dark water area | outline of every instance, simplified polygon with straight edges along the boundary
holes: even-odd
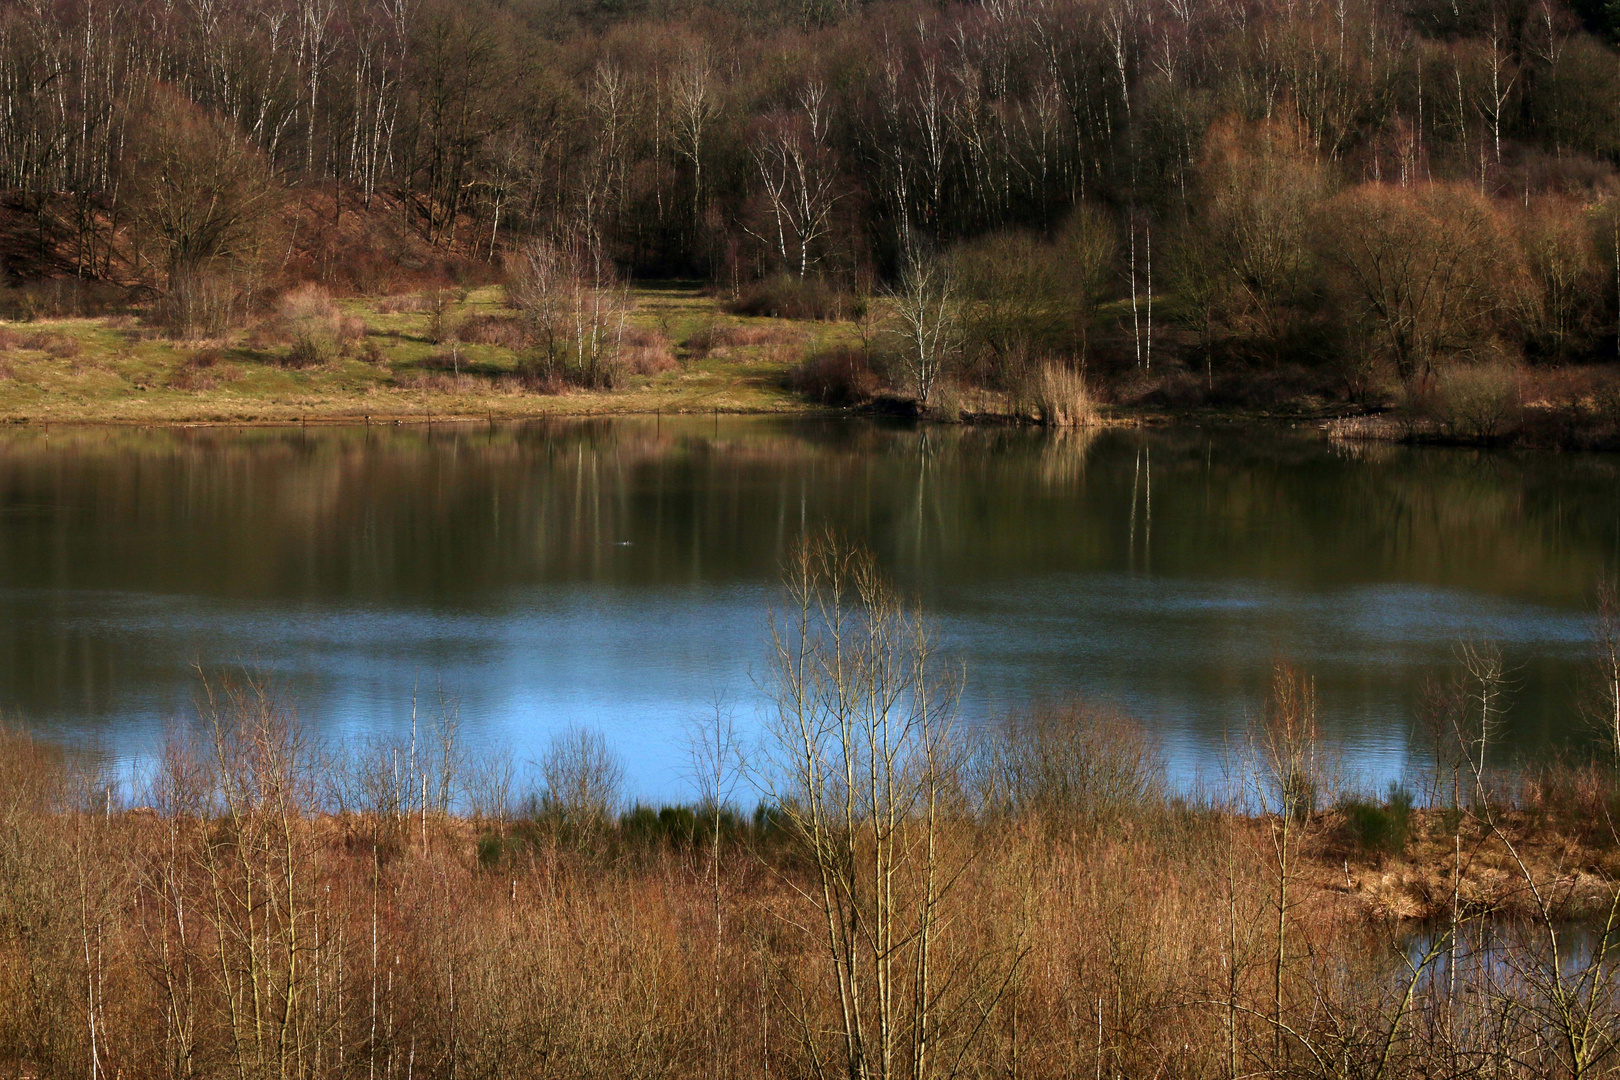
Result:
[[[1259,710],[1272,657],[1283,653],[1315,673],[1325,726],[1348,769],[1378,784],[1416,762],[1412,722],[1423,677],[1444,671],[1461,637],[1496,640],[1512,666],[1513,691],[1503,746],[1521,760],[1583,745],[1578,702],[1589,646],[1589,602],[1596,578],[1620,558],[1620,458],[1339,445],[1282,431],[1120,430],[1099,433],[921,427],[855,421],[637,418],[368,428],[22,430],[0,435],[0,710],[44,733],[93,744],[136,766],[191,709],[198,665],[245,664],[272,675],[314,732],[338,742],[408,727],[413,689],[454,699],[471,743],[508,747],[520,763],[538,756],[553,732],[572,723],[602,728],[627,760],[634,794],[679,798],[686,726],[722,702],[745,728],[759,723],[766,625],[782,557],[802,531],[829,525],[872,548],[883,567],[924,604],[968,676],[962,710],[970,723],[1022,703],[1081,695],[1118,701],[1159,733],[1178,777],[1217,773],[1227,744]]]

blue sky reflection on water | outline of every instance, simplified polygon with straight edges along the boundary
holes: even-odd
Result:
[[[1117,701],[1159,734],[1178,780],[1218,776],[1224,747],[1259,710],[1271,658],[1286,654],[1315,673],[1327,731],[1349,771],[1380,785],[1411,760],[1409,732],[1422,679],[1444,671],[1461,637],[1497,640],[1514,668],[1514,707],[1503,740],[1521,755],[1568,744],[1588,630],[1582,598],[1619,543],[1620,497],[1608,459],[1396,452],[1364,459],[1313,440],[1124,431],[1093,439],[727,421],[718,428],[604,424],[439,435],[279,434],[0,444],[0,706],[44,731],[97,743],[129,763],[148,755],[195,693],[191,664],[245,663],[273,674],[317,734],[348,744],[408,727],[413,685],[428,708],[442,686],[474,747],[506,747],[520,763],[538,757],[552,732],[570,723],[602,728],[627,760],[631,791],[649,799],[683,795],[685,725],[723,705],[747,728],[758,727],[775,568],[799,529],[828,524],[868,544],[905,589],[922,597],[948,650],[968,667],[964,714],[971,724],[1006,708],[1079,696]]]
[[[408,721],[414,685],[425,713],[436,709],[440,688],[457,709],[472,747],[509,746],[520,763],[538,757],[555,726],[575,723],[605,730],[626,758],[633,789],[650,797],[677,797],[683,789],[685,723],[712,713],[717,702],[750,727],[757,724],[768,658],[763,626],[775,594],[762,585],[631,593],[580,586],[516,592],[495,610],[477,614],[375,608],[242,609],[193,597],[100,594],[60,600],[58,630],[82,618],[77,633],[122,640],[131,651],[180,645],[207,666],[241,662],[273,673],[328,738],[351,739]],[[1079,696],[1117,702],[1153,725],[1180,780],[1218,777],[1223,747],[1260,708],[1263,670],[1275,652],[1306,659],[1320,682],[1325,723],[1353,768],[1381,782],[1405,763],[1409,696],[1401,689],[1414,669],[1446,663],[1459,636],[1490,637],[1509,651],[1579,661],[1587,644],[1582,614],[1421,589],[1357,589],[1331,595],[1300,595],[1256,582],[1187,583],[1155,578],[1102,575],[1037,581],[1027,592],[959,586],[933,598],[941,640],[955,657],[971,659],[962,712],[971,724],[1012,706]],[[141,757],[171,718],[188,714],[191,685],[168,681],[157,691],[115,703],[123,722],[102,736],[121,758]],[[143,660],[161,669],[168,655],[158,651]]]

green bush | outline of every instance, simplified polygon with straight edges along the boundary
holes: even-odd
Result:
[[[698,816],[691,808],[684,806],[667,806],[657,809],[643,805],[639,805],[621,815],[619,821],[619,837],[625,842],[650,847],[664,843],[674,847],[684,847],[693,843],[698,829]]]
[[[1364,853],[1394,856],[1403,852],[1411,834],[1413,799],[1410,791],[1392,782],[1385,801],[1350,799],[1340,805],[1349,839]]]
[[[492,869],[500,864],[506,846],[499,835],[488,831],[479,836],[476,843],[476,854],[480,866],[486,869]]]

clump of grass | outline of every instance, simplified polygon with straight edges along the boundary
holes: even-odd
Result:
[[[79,340],[71,335],[50,331],[36,331],[24,333],[0,326],[0,351],[40,351],[53,359],[74,359],[82,353],[82,346]]]
[[[484,315],[473,315],[462,321],[457,327],[455,332],[458,340],[464,343],[497,346],[516,351],[528,346],[528,336],[521,322],[511,317]]]
[[[630,373],[646,376],[651,376],[681,368],[668,338],[661,330],[629,326],[625,328],[619,349],[618,362]]]
[[[1022,393],[1025,408],[1039,423],[1049,426],[1087,426],[1096,423],[1097,410],[1085,378],[1070,366],[1058,361],[1037,365],[1027,377]]]

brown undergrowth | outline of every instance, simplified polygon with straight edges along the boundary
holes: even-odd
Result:
[[[400,737],[334,749],[316,743],[271,688],[246,678],[205,680],[195,721],[172,736],[127,809],[95,762],[14,730],[0,734],[0,1073],[32,1077],[1074,1077],[1590,1077],[1615,1075],[1617,1060],[1615,775],[1595,766],[1499,776],[1471,764],[1491,730],[1490,655],[1468,651],[1464,688],[1485,704],[1476,741],[1466,708],[1455,714],[1456,750],[1415,782],[1428,806],[1400,787],[1379,800],[1335,793],[1326,781],[1310,677],[1279,661],[1264,714],[1237,752],[1227,796],[1192,799],[1170,789],[1155,741],[1120,711],[1084,704],[1019,713],[970,734],[951,723],[958,671],[935,655],[927,628],[862,557],[828,543],[803,547],[790,562],[763,688],[775,709],[757,748],[720,717],[692,733],[693,805],[624,808],[621,769],[603,737],[583,730],[558,735],[527,792],[504,757],[466,752],[451,707]],[[751,818],[734,808],[745,790],[761,799]]]
[[[468,803],[475,768],[455,763],[447,786],[441,751],[392,745],[341,767],[307,745],[272,699],[247,695],[251,709],[169,753],[143,807],[120,810],[85,764],[20,733],[5,736],[0,794],[0,1061],[14,1075],[583,1076],[814,1076],[839,1063],[826,1044],[841,1024],[836,984],[813,920],[814,862],[777,813],[709,815],[701,804],[592,820],[570,805],[484,815],[445,812],[443,793]],[[937,1075],[1073,1074],[1222,1076],[1280,1066],[1287,1075],[1345,1075],[1315,1067],[1318,1041],[1377,1060],[1379,1032],[1397,1026],[1395,1051],[1409,1068],[1441,1054],[1491,1060],[1491,1050],[1422,1029],[1437,999],[1396,1007],[1414,937],[1446,933],[1456,886],[1462,940],[1490,921],[1526,937],[1520,959],[1536,954],[1527,879],[1559,895],[1562,917],[1604,910],[1620,860],[1612,844],[1587,843],[1531,806],[1506,815],[1529,878],[1474,813],[1415,811],[1410,840],[1393,854],[1369,851],[1348,835],[1342,810],[1319,811],[1302,823],[1278,952],[1276,817],[1183,802],[1140,788],[1120,798],[1029,805],[1012,814],[951,812],[937,838],[956,874],[950,922],[935,945],[942,983],[968,987],[936,1024],[956,1055]],[[1508,1075],[1569,1075],[1543,1063]],[[1276,1045],[1277,1023],[1306,1029]]]

